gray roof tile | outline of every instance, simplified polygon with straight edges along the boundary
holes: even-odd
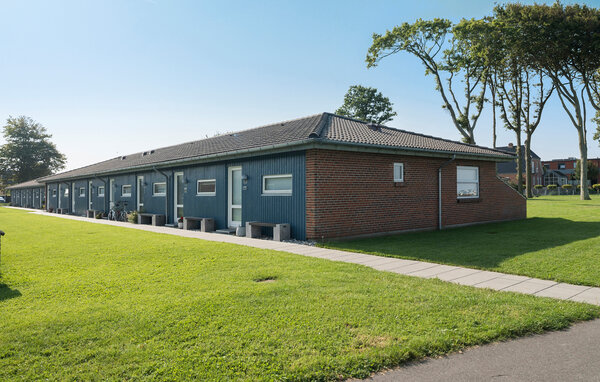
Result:
[[[42,179],[46,182],[56,180],[81,177],[136,167],[148,167],[171,161],[192,160],[213,155],[226,154],[241,150],[266,148],[276,145],[302,143],[311,140],[325,144],[330,143],[350,143],[403,149],[476,155],[491,158],[513,158],[510,154],[497,150],[452,141],[382,126],[375,130],[370,129],[366,123],[328,113],[314,115],[205,139],[118,157],[77,169],[50,176]]]

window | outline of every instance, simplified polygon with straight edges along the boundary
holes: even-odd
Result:
[[[79,196],[81,197],[85,197],[85,189],[84,187],[80,187],[79,190]]]
[[[68,197],[69,195],[69,188],[65,188],[64,195],[64,197]]]
[[[269,175],[263,176],[263,194],[292,194],[292,174],[285,174],[283,175]]]
[[[122,189],[121,194],[122,197],[131,197],[132,187],[131,185],[122,185]]]
[[[103,186],[98,186],[98,197],[104,197],[105,191],[105,187]]]
[[[57,190],[56,189],[52,189],[52,197],[56,197],[57,194]]]
[[[457,166],[457,198],[479,198],[479,178],[478,167]]]
[[[565,163],[559,163],[558,165],[558,169],[566,169],[566,167]]]
[[[404,180],[404,170],[403,163],[394,163],[393,172],[394,182],[403,182]]]
[[[153,196],[165,196],[166,194],[166,182],[160,182],[156,183],[153,183]]]
[[[197,195],[204,196],[214,196],[216,193],[216,180],[214,179],[207,179],[205,180],[198,180],[197,183]]]

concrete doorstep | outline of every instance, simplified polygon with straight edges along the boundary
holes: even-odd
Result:
[[[600,305],[600,288],[559,283],[552,281],[461,267],[418,261],[400,259],[314,247],[293,243],[279,242],[220,234],[186,230],[168,227],[142,225],[68,215],[61,215],[38,210],[34,210],[15,207],[4,207],[29,211],[39,215],[128,228],[211,241],[243,245],[263,249],[270,249],[292,253],[305,256],[362,265],[381,271],[401,274],[414,277],[427,278],[437,278],[441,280],[479,288],[485,288],[501,291],[515,292],[537,296],[588,303],[595,305]]]

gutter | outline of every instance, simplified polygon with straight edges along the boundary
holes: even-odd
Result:
[[[443,226],[442,225],[442,169],[448,165],[456,159],[456,155],[453,155],[452,158],[442,164],[438,169],[438,230],[442,230]]]
[[[168,175],[161,171],[156,168],[156,166],[153,166],[153,170],[159,174],[165,177],[165,186],[166,184],[165,191],[165,223],[168,222],[168,188],[169,190],[168,183]]]

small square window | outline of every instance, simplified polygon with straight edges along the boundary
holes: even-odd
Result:
[[[57,194],[57,190],[56,189],[52,189],[52,197],[56,197]]]
[[[205,180],[198,180],[197,183],[197,195],[204,196],[212,196],[216,195],[216,180],[214,179],[207,179]]]
[[[153,183],[153,196],[165,196],[166,194],[166,182],[156,182],[158,183]]]
[[[293,183],[292,174],[284,174],[282,175],[269,175],[263,176],[263,194],[292,194],[292,185]]]
[[[131,197],[132,190],[132,186],[130,185],[122,185],[122,189],[121,196],[124,197]]]
[[[65,188],[64,195],[66,197],[70,196],[69,195],[69,188]]]
[[[393,170],[393,172],[394,182],[404,182],[404,167],[403,163],[394,163]]]
[[[85,197],[85,189],[84,187],[80,187],[79,190],[79,196],[81,197]]]
[[[98,197],[104,197],[105,191],[105,187],[103,186],[99,186],[98,189]]]

